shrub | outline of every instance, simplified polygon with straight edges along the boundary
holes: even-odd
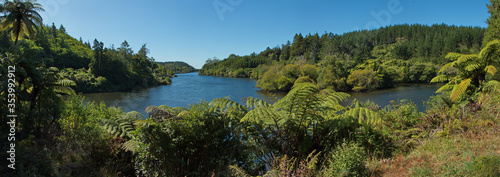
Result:
[[[364,149],[357,144],[353,143],[344,143],[338,147],[331,157],[330,161],[327,167],[323,171],[323,176],[368,176],[368,171],[365,165],[366,163],[367,155]]]
[[[380,82],[375,71],[367,69],[363,70],[356,70],[352,72],[349,76],[346,83],[353,87],[352,90],[355,91],[368,91],[373,90],[379,87]]]

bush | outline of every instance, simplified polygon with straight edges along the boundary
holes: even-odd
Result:
[[[344,143],[338,147],[331,157],[330,161],[327,167],[323,171],[323,176],[368,176],[368,171],[365,165],[366,163],[367,155],[364,149],[357,144],[353,143]]]
[[[379,86],[380,82],[375,71],[367,69],[363,70],[356,70],[352,72],[349,76],[346,83],[353,87],[352,90],[355,91],[368,91],[373,90],[380,87]]]

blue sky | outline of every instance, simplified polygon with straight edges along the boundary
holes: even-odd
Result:
[[[149,56],[153,57],[158,61],[184,61],[192,65],[196,68],[201,68],[207,58],[216,57],[222,60],[233,53],[239,55],[247,55],[253,52],[259,53],[267,47],[273,47],[291,41],[296,33],[306,34],[331,32],[339,34],[361,29],[371,29],[393,24],[442,24],[487,27],[485,21],[489,17],[486,6],[489,0],[444,0],[440,1],[428,0],[355,0],[348,1],[332,0],[311,0],[307,1],[281,0],[151,0],[144,1],[126,0],[39,0],[46,10],[42,15],[46,24],[54,23],[59,27],[62,23],[69,34],[76,38],[82,37],[84,41],[92,41],[96,38],[109,47],[113,44],[117,47],[126,39],[137,53],[142,44],[146,43],[151,52]]]

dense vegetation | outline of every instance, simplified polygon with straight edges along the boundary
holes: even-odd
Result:
[[[53,24],[50,26],[41,26],[33,36],[28,39],[19,41],[15,49],[11,47],[13,43],[10,39],[11,34],[6,30],[0,32],[0,51],[3,53],[15,53],[16,50],[20,51],[32,58],[37,58],[38,65],[42,65],[46,67],[54,67],[60,70],[59,74],[64,78],[75,81],[76,85],[71,87],[77,92],[84,92],[82,93],[97,92],[129,91],[136,89],[140,89],[163,84],[171,84],[170,78],[176,73],[191,72],[195,71],[193,67],[183,62],[155,62],[154,59],[148,56],[149,50],[144,44],[136,54],[125,40],[116,50],[113,46],[106,48],[102,42],[95,40],[91,43],[76,39],[67,34],[66,29],[62,25],[58,28]]]
[[[172,76],[177,73],[183,73],[196,72],[197,70],[192,66],[184,62],[180,61],[177,61],[173,62],[159,62],[155,63],[155,71],[159,72],[162,75]],[[157,66],[157,70],[156,68]]]
[[[351,61],[332,59],[327,62],[340,67],[328,68],[333,72],[322,70],[324,62],[312,63],[305,61],[289,63],[282,68],[279,64],[256,66],[256,70],[266,70],[281,73],[277,87],[284,81],[291,87],[290,92],[282,99],[273,104],[254,98],[246,98],[246,104],[240,104],[227,98],[214,99],[210,103],[202,102],[186,107],[152,106],[146,107],[147,117],[135,111],[126,113],[115,107],[108,107],[102,103],[84,103],[82,96],[76,96],[71,86],[76,84],[63,73],[69,71],[56,62],[54,58],[43,56],[45,48],[39,47],[33,40],[37,33],[48,28],[38,25],[18,25],[37,19],[37,12],[43,8],[34,1],[6,1],[1,7],[1,43],[3,53],[0,59],[0,115],[16,114],[16,118],[2,116],[2,122],[15,122],[13,127],[8,123],[0,124],[0,138],[5,140],[15,133],[15,141],[0,141],[1,146],[0,174],[7,176],[287,176],[500,176],[500,164],[500,86],[498,70],[500,66],[500,39],[494,37],[476,51],[446,54],[443,67],[436,68],[435,74],[426,76],[425,80],[447,83],[439,91],[441,95],[429,98],[427,112],[418,112],[416,106],[411,101],[403,100],[382,108],[370,102],[354,101],[349,107],[338,104],[348,98],[348,94],[336,91],[337,87],[329,87],[316,82],[322,75],[348,71],[341,63]],[[84,56],[86,50],[88,55],[88,70],[84,67],[72,71],[101,76],[109,72],[109,64],[115,61],[113,56],[127,54],[136,65],[122,68],[133,74],[142,75],[156,75],[155,65],[149,66],[146,46],[135,55],[123,45],[118,50],[105,48],[96,40],[92,51],[88,42],[78,54],[66,50],[68,56]],[[344,77],[348,87],[364,90],[373,89],[365,86],[392,84],[380,79],[380,70],[390,71],[390,67],[381,67],[377,60],[362,62]],[[485,36],[496,36],[494,28],[500,24],[496,16],[500,0],[491,0],[488,31]],[[12,162],[7,159],[11,154],[11,143],[15,143],[15,170],[8,167]],[[28,21],[7,20],[12,13],[27,17]],[[215,61],[214,65],[223,64],[225,61]],[[18,30],[14,27],[19,26],[29,29]],[[70,94],[65,99],[59,94]],[[248,60],[259,56],[246,56]],[[391,60],[396,63],[406,60]]]
[[[254,53],[247,56],[230,55],[227,59],[221,60],[214,58],[208,60],[199,73],[206,75],[233,77],[248,77],[259,79],[258,86],[265,90],[274,91],[279,90],[286,91],[290,90],[295,81],[301,77],[306,77],[324,88],[333,88],[338,91],[364,91],[376,89],[393,87],[401,83],[427,83],[434,77],[441,66],[449,61],[445,57],[448,52],[457,52],[466,54],[477,53],[481,47],[485,30],[477,27],[464,27],[450,26],[442,24],[430,26],[424,25],[395,25],[373,30],[356,31],[339,35],[330,33],[321,35],[315,34],[310,34],[304,37],[301,33],[294,36],[293,42],[272,48],[267,48],[258,55]],[[308,70],[304,71],[305,66]]]

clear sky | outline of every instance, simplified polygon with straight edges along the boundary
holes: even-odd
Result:
[[[489,17],[486,6],[489,0],[323,0],[296,1],[292,0],[146,0],[142,1],[134,0],[38,0],[44,7],[46,12],[41,13],[46,24],[54,23],[59,27],[62,23],[69,34],[76,38],[82,37],[84,41],[92,41],[96,38],[104,43],[106,48],[114,44],[117,48],[126,39],[136,53],[145,42],[151,51],[149,55],[159,61],[183,61],[197,68],[201,68],[207,58],[216,57],[222,60],[233,53],[239,55],[247,55],[253,52],[259,53],[267,47],[274,47],[292,40],[296,33],[306,34],[331,32],[339,34],[361,29],[371,29],[394,24],[442,24],[487,27],[485,21]]]

